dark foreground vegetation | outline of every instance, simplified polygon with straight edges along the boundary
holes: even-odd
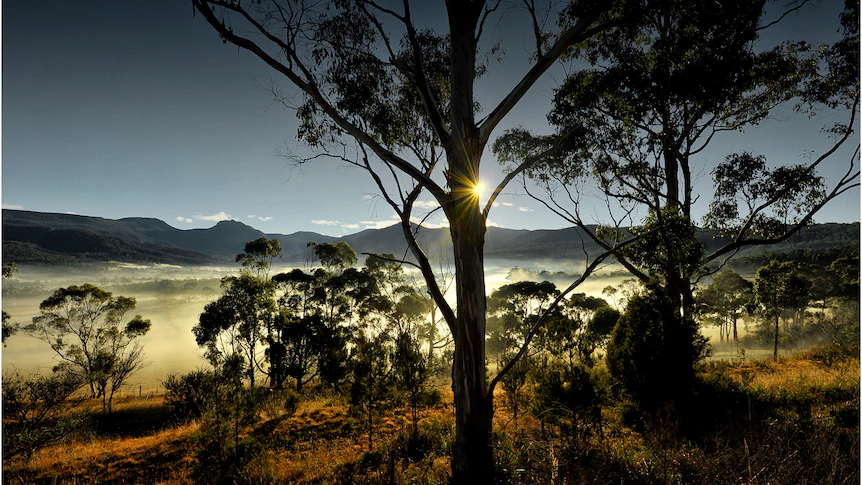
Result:
[[[645,415],[628,399],[617,396],[602,365],[577,381],[564,381],[553,396],[545,395],[542,382],[528,382],[520,396],[524,410],[515,421],[511,405],[499,406],[494,422],[494,451],[499,468],[496,483],[598,483],[655,484],[698,483],[756,484],[859,483],[859,348],[851,345],[826,345],[780,360],[740,360],[700,366],[689,413],[677,414],[661,408]],[[408,405],[383,409],[375,423],[377,429],[369,448],[364,417],[351,404],[349,395],[315,387],[299,397],[291,391],[234,394],[227,382],[216,398],[210,376],[200,372],[198,380],[188,376],[167,395],[120,399],[110,415],[101,414],[99,401],[81,400],[63,403],[44,425],[76,422],[61,439],[29,456],[7,456],[7,441],[27,419],[4,419],[4,483],[370,483],[447,483],[454,428],[450,393],[441,385],[442,400],[424,409],[414,434]],[[192,390],[208,396],[198,403]],[[4,411],[9,406],[4,379]],[[21,405],[39,407],[25,398]]]

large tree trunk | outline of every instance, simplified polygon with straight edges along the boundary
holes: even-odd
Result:
[[[455,348],[452,374],[456,424],[456,439],[452,461],[452,484],[493,484],[494,468],[492,441],[493,398],[488,393],[485,363],[485,339],[486,309],[483,253],[484,249],[485,221],[480,209],[478,197],[474,190],[478,182],[480,162],[484,146],[474,120],[475,100],[473,94],[477,48],[475,33],[483,7],[482,2],[447,2],[450,31],[451,92],[450,105],[451,114],[450,137],[447,141],[446,152],[449,167],[445,175],[452,195],[444,207],[450,226],[456,277],[456,297],[457,313],[453,330]]]
[[[478,210],[478,202],[461,204],[476,207],[475,211],[468,208],[459,220],[450,220],[456,270],[457,317],[454,334],[455,348],[452,375],[452,383],[456,416],[456,441],[454,449],[452,467],[452,483],[476,485],[483,483],[493,483],[494,469],[492,442],[493,399],[488,393],[485,362],[485,313],[486,309],[483,254],[484,236],[484,224]]]

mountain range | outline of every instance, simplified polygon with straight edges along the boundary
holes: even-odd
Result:
[[[182,230],[154,218],[125,218],[116,220],[87,216],[2,209],[2,255],[4,263],[55,265],[72,265],[80,263],[114,261],[120,262],[193,266],[232,263],[236,255],[242,252],[246,242],[263,237],[279,240],[283,245],[283,262],[302,262],[310,255],[307,243],[346,242],[358,253],[392,253],[399,257],[409,255],[401,228],[396,225],[381,229],[369,229],[353,234],[337,237],[302,231],[287,235],[265,233],[243,223],[235,221],[221,221],[211,228]],[[523,230],[489,227],[486,236],[485,258],[491,259],[571,261],[583,259],[584,252],[598,255],[599,249],[577,228],[550,230]],[[814,225],[781,244],[765,248],[752,248],[740,252],[739,256],[803,249],[819,249],[848,245],[859,246],[859,223],[845,224],[830,223]],[[448,230],[421,227],[418,233],[419,242],[430,257],[448,253],[451,246]],[[701,230],[698,237],[711,250],[722,243],[711,231]]]

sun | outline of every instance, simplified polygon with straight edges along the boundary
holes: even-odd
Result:
[[[484,183],[482,182],[477,182],[473,189],[472,188],[474,195],[480,198],[484,195],[485,189],[486,188]]]

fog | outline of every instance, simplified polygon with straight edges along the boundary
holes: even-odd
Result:
[[[39,314],[38,305],[57,288],[92,283],[117,295],[135,297],[138,303],[134,313],[152,321],[152,329],[141,339],[149,365],[130,378],[126,392],[155,392],[168,374],[186,372],[204,366],[203,351],[196,344],[191,331],[205,305],[219,296],[219,281],[222,276],[237,274],[238,267],[206,267],[186,268],[168,265],[147,266],[114,263],[98,267],[49,269],[36,267],[21,267],[14,277],[3,282],[2,308],[11,315],[11,322],[26,324]],[[549,276],[562,289],[576,279],[585,266],[581,263],[572,263],[501,260],[487,260],[486,265],[486,285],[488,294],[503,285],[532,277],[536,279]],[[8,338],[2,353],[2,368],[4,373],[17,370],[23,373],[47,373],[60,361],[46,343],[19,333]],[[617,286],[632,276],[620,274],[620,266],[606,265],[590,277],[574,292],[603,298],[602,290],[608,286]],[[274,267],[269,274],[274,274],[295,268],[310,269],[309,265],[284,263]],[[710,327],[703,330],[706,335],[717,341],[717,329]],[[454,301],[454,288],[450,288],[446,298]]]

